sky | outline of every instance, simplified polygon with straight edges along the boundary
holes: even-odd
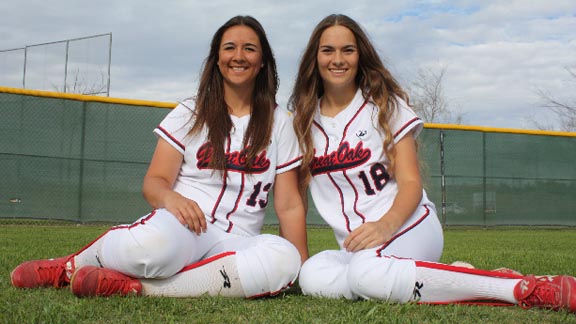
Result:
[[[425,0],[299,0],[283,1],[261,0],[137,0],[103,0],[90,2],[74,0],[22,0],[0,2],[0,86],[22,87],[23,72],[22,51],[6,51],[27,47],[28,58],[26,87],[59,90],[62,77],[61,63],[51,64],[54,56],[61,62],[66,55],[65,42],[41,46],[36,45],[111,33],[112,37],[109,96],[113,97],[168,102],[176,102],[194,95],[200,73],[213,33],[230,18],[236,15],[252,15],[264,26],[276,57],[280,80],[277,102],[284,107],[291,92],[301,54],[315,25],[324,17],[333,13],[347,14],[365,29],[385,64],[405,88],[409,87],[420,70],[438,71],[445,67],[444,95],[452,112],[462,117],[462,124],[503,128],[534,129],[544,124],[554,127],[553,115],[543,107],[538,91],[544,91],[560,99],[576,98],[575,80],[565,69],[576,68],[576,0],[457,0],[451,1]],[[69,71],[77,71],[97,66],[90,79],[81,79],[76,72],[78,83],[89,83],[104,79],[107,67],[109,35],[93,39],[69,43]],[[76,75],[69,72],[67,78]]]

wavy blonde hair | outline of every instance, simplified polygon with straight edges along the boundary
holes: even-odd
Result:
[[[377,118],[379,127],[386,137],[383,143],[384,152],[390,162],[388,168],[390,173],[394,171],[393,147],[393,135],[390,130],[389,122],[398,105],[398,97],[408,103],[409,99],[407,94],[382,62],[377,52],[368,37],[359,24],[349,17],[341,14],[334,14],[324,18],[315,28],[312,33],[301,59],[297,76],[293,90],[288,103],[289,109],[295,113],[294,122],[294,129],[299,139],[300,147],[303,153],[303,160],[299,172],[301,194],[305,192],[311,178],[310,167],[314,154],[314,150],[311,130],[312,130],[315,112],[318,102],[324,93],[323,83],[318,70],[317,57],[321,35],[328,28],[334,26],[343,26],[349,29],[355,37],[359,54],[358,71],[355,79],[357,87],[361,89],[364,98],[371,100],[379,109]]]

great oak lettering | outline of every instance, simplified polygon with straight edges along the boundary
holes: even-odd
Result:
[[[272,186],[272,183],[264,184],[260,181],[255,184],[252,192],[246,202],[247,205],[253,207],[266,208],[268,200],[268,194]],[[246,150],[230,152],[225,154],[226,162],[226,169],[230,171],[243,172],[248,173],[246,166]],[[200,147],[196,154],[197,160],[197,167],[200,169],[209,169],[209,166],[213,152],[213,147],[211,143],[207,142]],[[267,151],[263,150],[261,153],[255,156],[249,173],[256,174],[261,174],[268,170],[270,166],[270,161],[267,157]],[[262,191],[265,195],[265,198],[259,198]]]
[[[345,140],[338,148],[338,149],[330,153],[320,156],[314,157],[311,168],[311,175],[316,175],[325,173],[345,170],[362,164],[369,160],[371,156],[371,150],[363,148],[363,142],[359,141],[354,148],[351,148],[349,143]]]
[[[246,167],[246,150],[230,152],[225,154],[226,160],[226,168],[230,171],[247,172]],[[213,151],[213,147],[211,143],[204,143],[199,149],[196,155],[197,159],[197,167],[200,169],[208,169]],[[261,153],[255,156],[250,171],[250,173],[258,174],[266,171],[270,166],[270,160],[266,157],[267,151],[263,150]]]
[[[369,160],[371,156],[371,150],[363,148],[363,142],[359,141],[354,148],[351,148],[349,143],[345,141],[333,152],[320,156],[314,157],[311,168],[311,174],[314,176],[321,174],[347,170],[363,164]],[[360,171],[358,175],[364,186],[364,190],[367,195],[374,195],[376,190],[381,191],[390,179],[390,176],[387,171],[385,166],[380,163],[376,163],[369,168],[368,172]],[[372,180],[372,184],[369,180],[369,176]]]

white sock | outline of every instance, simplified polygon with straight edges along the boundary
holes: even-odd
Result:
[[[213,296],[238,297],[246,297],[239,278],[236,262],[236,256],[234,252],[226,252],[209,258],[186,267],[180,272],[171,277],[164,279],[140,279],[143,287],[142,295],[151,296],[186,297],[196,297],[206,294]]]
[[[495,300],[508,303],[517,304],[517,301],[513,294],[514,288],[521,279],[517,277],[503,275],[490,271],[485,271],[425,262],[416,262],[416,285],[414,293],[414,300],[422,302],[435,303],[473,301],[482,301]]]

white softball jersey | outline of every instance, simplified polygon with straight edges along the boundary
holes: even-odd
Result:
[[[194,114],[195,104],[193,100],[186,100],[171,111],[153,132],[164,139],[185,156],[181,170],[174,187],[175,191],[196,202],[204,212],[207,220],[226,232],[250,236],[259,234],[264,221],[265,209],[268,203],[268,194],[273,188],[275,176],[299,166],[301,162],[301,157],[297,138],[293,129],[291,116],[287,110],[275,107],[271,144],[255,157],[252,174],[245,171],[245,149],[243,145],[244,136],[250,119],[249,115],[242,117],[231,116],[234,125],[225,143],[225,151],[227,162],[227,168],[224,179],[220,172],[216,172],[208,167],[213,149],[211,143],[207,142],[207,129],[205,128],[198,134],[193,136],[189,134]]]
[[[321,115],[318,107],[312,131],[315,153],[311,169],[312,176],[310,188],[314,203],[323,219],[332,227],[340,248],[348,234],[365,222],[378,220],[389,210],[398,191],[397,183],[387,172],[388,160],[383,152],[384,132],[379,130],[377,122],[378,107],[364,97],[359,89],[349,106],[333,118]],[[421,132],[424,123],[400,98],[396,112],[391,119],[391,130],[395,144],[412,130],[415,137]],[[410,226],[429,210],[434,210],[434,204],[428,200],[425,192],[413,219],[408,220],[406,226]]]

